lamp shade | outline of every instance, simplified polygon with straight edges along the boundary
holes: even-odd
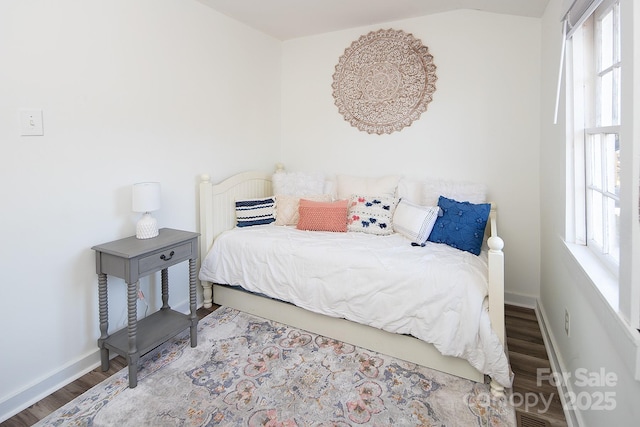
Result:
[[[160,207],[161,191],[159,182],[143,182],[139,183],[133,184],[132,199],[132,210],[135,212],[151,212],[159,209]]]

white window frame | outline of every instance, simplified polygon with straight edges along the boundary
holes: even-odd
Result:
[[[619,15],[619,6],[617,0],[609,0],[600,5],[582,29],[573,33],[568,45],[569,60],[567,66],[569,81],[574,83],[569,89],[569,98],[574,108],[568,122],[572,124],[570,135],[572,142],[569,152],[572,156],[572,175],[570,180],[574,185],[569,191],[573,193],[573,203],[572,234],[567,236],[568,240],[588,247],[594,256],[617,278],[619,269],[619,253],[616,247],[610,248],[610,241],[619,234],[610,225],[611,213],[605,207],[605,203],[601,204],[602,212],[598,214],[602,224],[599,228],[595,226],[594,200],[593,195],[597,194],[606,201],[619,204],[619,194],[607,192],[605,154],[606,144],[602,143],[599,169],[603,178],[597,181],[590,161],[593,154],[594,142],[599,136],[602,141],[609,135],[619,142],[620,134],[618,99],[614,97],[612,110],[619,121],[602,127],[600,117],[600,83],[602,74],[609,73],[613,75],[614,84],[618,86],[621,64],[619,50],[612,66],[600,71],[599,56],[600,44],[594,44],[591,49],[584,49],[601,37],[595,37],[600,30],[600,19],[612,10]],[[577,71],[585,71],[586,75],[578,75],[573,63],[592,64]],[[613,19],[618,25],[620,19]],[[586,56],[593,52],[594,57]],[[616,38],[613,43],[620,43]]]
[[[566,84],[567,163],[566,212],[565,242],[569,251],[603,298],[629,329],[629,336],[636,340],[636,329],[640,330],[640,234],[640,165],[636,163],[640,156],[640,91],[632,88],[640,86],[640,38],[632,26],[640,27],[640,5],[630,0],[568,0],[565,18],[565,28],[568,32],[563,45],[563,53]],[[577,212],[584,212],[587,201],[585,153],[587,132],[594,133],[595,129],[577,126],[575,117],[583,114],[584,103],[573,96],[582,92],[580,82],[573,82],[573,58],[582,53],[581,36],[574,32],[582,18],[594,12],[598,6],[606,8],[615,3],[620,5],[620,70],[620,123],[617,129],[605,128],[606,132],[614,130],[618,132],[620,155],[620,241],[619,268],[613,268],[586,246],[588,241],[586,218]],[[635,356],[636,379],[640,381],[640,345]],[[569,5],[581,4],[577,9]],[[616,276],[611,271],[618,271]]]

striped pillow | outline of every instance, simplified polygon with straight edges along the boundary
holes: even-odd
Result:
[[[268,198],[263,198],[239,200],[235,201],[237,225],[239,227],[244,227],[269,224],[275,222],[275,201],[274,197],[266,197]]]
[[[409,239],[416,245],[424,246],[433,228],[438,216],[440,210],[438,206],[430,207],[417,205],[402,199],[395,210],[393,217],[393,230],[403,235]]]

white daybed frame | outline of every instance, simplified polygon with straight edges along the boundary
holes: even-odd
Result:
[[[464,359],[442,355],[433,345],[410,336],[396,334],[361,324],[312,312],[293,305],[232,288],[202,281],[204,307],[209,308],[213,303],[232,308],[264,318],[272,320],[417,364],[478,382],[484,382],[484,375],[475,369]],[[200,255],[203,260],[211,248],[214,240],[220,233],[236,227],[235,200],[262,197],[272,195],[271,173],[251,171],[235,175],[217,184],[211,183],[209,175],[201,175],[200,192],[200,221],[201,245]],[[493,203],[490,218],[488,246],[489,313],[492,327],[504,345],[505,336],[504,309],[504,275],[503,240],[497,235],[496,210]],[[491,385],[493,393],[502,393],[503,388],[493,380]]]

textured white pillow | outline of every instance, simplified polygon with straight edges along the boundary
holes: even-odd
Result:
[[[373,194],[380,196],[395,197],[396,189],[401,176],[398,175],[392,175],[374,178],[375,177],[359,177],[347,175],[337,175],[337,197],[340,199],[348,199],[355,194]]]
[[[476,204],[486,202],[486,198],[487,188],[485,184],[469,182],[442,180],[435,179],[433,180],[426,180],[423,184],[421,205],[428,206],[437,206],[440,195],[461,202],[467,201]]]
[[[438,217],[439,210],[439,206],[423,206],[417,205],[406,200],[402,199],[396,208],[393,217],[393,227],[394,231],[403,235],[412,241],[410,242],[420,245],[424,245],[430,234]]]
[[[386,196],[375,196],[353,195],[349,202],[347,224],[348,231],[364,232],[365,233],[379,235],[388,235],[393,233],[393,226],[392,221],[395,209],[398,203],[398,199]]]
[[[299,218],[299,205],[300,197],[283,194],[276,195],[276,216],[275,225],[297,225]],[[331,194],[323,194],[322,195],[304,196],[305,199],[313,201],[319,201],[328,202],[332,200]]]
[[[401,178],[398,183],[397,192],[396,196],[400,199],[407,200],[415,204],[420,204],[422,199],[422,195],[423,181],[414,179]]]
[[[300,197],[302,196],[324,194],[325,181],[323,173],[289,172],[275,172],[272,177],[273,192],[276,196],[280,194],[291,195]]]
[[[337,184],[335,175],[328,175],[330,176],[325,176],[325,182],[323,194],[328,194],[332,196],[332,199],[337,200]]]

